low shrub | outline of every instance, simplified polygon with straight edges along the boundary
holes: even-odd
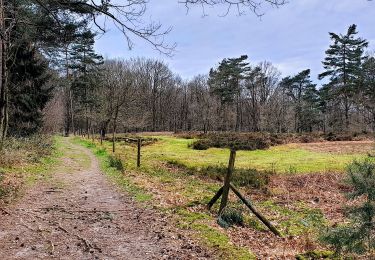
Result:
[[[271,171],[261,171],[254,169],[237,169],[239,170],[235,170],[233,177],[233,182],[235,185],[242,186],[252,187],[258,189],[265,189],[268,185],[270,181],[272,175],[276,174],[275,173]]]
[[[329,132],[328,134],[324,135],[324,139],[328,141],[352,141],[354,137],[355,133],[351,134],[345,133],[335,133]]]
[[[124,172],[124,167],[122,162],[121,159],[117,158],[116,156],[110,155],[109,154],[108,159],[109,166],[114,168],[122,172],[123,170]]]
[[[192,149],[201,150],[205,150],[211,148],[233,148],[239,150],[247,150],[266,149],[272,146],[290,143],[307,143],[329,141],[356,141],[373,139],[374,137],[369,134],[359,133],[321,133],[317,132],[307,133],[275,133],[253,132],[242,133],[228,132],[211,132],[213,133],[203,134],[192,133],[191,135],[185,134],[185,138],[189,137],[198,139],[189,145]]]
[[[10,198],[14,198],[17,193],[20,189],[23,184],[23,181],[21,177],[15,174],[13,174],[5,173],[1,168],[0,170],[0,200],[5,201]]]
[[[232,178],[232,183],[237,186],[242,187],[250,187],[262,190],[262,189],[266,189],[271,180],[271,176],[277,173],[270,171],[261,171],[254,169],[243,169],[239,168],[234,170]],[[200,169],[196,168],[190,168],[188,169],[182,164],[176,161],[170,161],[169,164],[184,168],[188,170],[189,174],[199,174],[210,178],[216,180],[223,180],[227,172],[227,168],[224,166],[208,166]]]
[[[24,174],[18,173],[17,169],[30,165],[35,165],[39,163],[41,159],[51,155],[54,150],[53,139],[49,136],[39,135],[28,137],[18,137],[20,138],[10,137],[6,138],[2,151],[0,151],[0,198],[4,200],[15,197],[15,196],[24,183]]]
[[[236,225],[243,226],[244,222],[244,218],[242,213],[240,210],[233,208],[229,208],[225,207],[219,216],[217,222],[220,226],[224,228],[228,228],[234,225]]]
[[[321,141],[320,137],[315,135],[309,134],[304,134],[300,136],[299,141],[302,143],[310,143],[314,142]]]
[[[237,150],[248,150],[265,149],[269,148],[272,143],[269,134],[259,133],[211,133],[202,136],[201,139],[196,140],[190,145],[192,149],[201,150],[205,150],[212,147],[219,148],[233,148]]]
[[[128,144],[135,146],[137,145],[137,139],[140,138],[142,139],[142,146],[150,145],[153,144],[159,140],[158,138],[142,136],[135,135],[129,134],[130,135],[121,136],[117,136],[116,139],[117,142],[125,142]],[[108,136],[107,137],[103,139],[106,141],[112,142],[112,137]]]
[[[199,139],[201,140],[194,141],[193,143],[189,144],[189,147],[194,149],[197,150],[206,150],[212,147],[209,141],[210,140],[203,139]]]

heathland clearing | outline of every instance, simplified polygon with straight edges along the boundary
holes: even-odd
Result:
[[[272,147],[266,150],[244,151],[238,151],[236,161],[236,168],[241,168],[245,169],[254,168],[258,170],[263,170],[274,171],[277,173],[311,173],[340,172],[344,171],[346,165],[355,159],[360,159],[365,157],[375,146],[372,141],[354,141],[350,142],[329,142],[298,144],[288,144]],[[156,136],[160,140],[154,144],[143,147],[143,156],[146,158],[157,158],[163,161],[181,164],[189,168],[193,168],[199,170],[206,167],[225,167],[227,163],[229,151],[228,149],[212,148],[205,150],[194,150],[188,147],[192,140],[168,136]]]

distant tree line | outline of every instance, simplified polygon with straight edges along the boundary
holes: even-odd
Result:
[[[375,128],[375,57],[365,52],[368,45],[367,41],[357,36],[356,25],[352,25],[345,34],[330,33],[331,43],[326,52],[326,57],[323,62],[323,72],[319,75],[320,79],[327,78],[320,88],[312,81],[309,68],[293,75],[282,78],[280,72],[269,62],[263,62],[254,65],[249,62],[246,54],[240,57],[224,59],[206,75],[199,75],[190,80],[184,80],[176,74],[162,61],[144,58],[125,60],[106,60],[102,63],[98,62],[90,46],[90,59],[75,58],[72,86],[72,103],[71,112],[73,116],[66,114],[65,132],[98,133],[133,131],[241,131],[294,132],[310,132],[314,131],[333,132],[373,132]]]

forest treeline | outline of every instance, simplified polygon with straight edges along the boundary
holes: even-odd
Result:
[[[63,105],[50,110],[51,115],[47,122],[58,123],[53,119],[60,108],[60,114],[65,114],[65,121],[48,128],[58,130],[65,124],[65,132],[96,133],[135,131],[246,131],[289,132],[310,132],[314,131],[335,132],[371,132],[375,130],[375,57],[366,52],[368,42],[358,36],[356,26],[352,24],[345,34],[330,33],[331,43],[327,50],[319,78],[324,80],[321,86],[314,83],[309,69],[304,70],[283,78],[277,68],[267,61],[252,65],[246,54],[240,57],[224,59],[206,75],[198,75],[190,80],[184,80],[170,69],[165,62],[153,59],[141,58],[126,60],[104,60],[99,64],[93,59],[87,64],[79,59],[71,64],[77,63],[76,68],[71,70],[74,77],[71,82],[72,96],[65,113]],[[56,97],[61,100],[62,95]]]
[[[175,74],[163,60],[145,58],[106,60],[94,51],[94,45],[97,34],[106,30],[97,18],[103,15],[112,20],[123,33],[128,42],[132,46],[131,34],[142,38],[167,55],[174,48],[165,44],[162,40],[168,29],[164,30],[160,24],[151,24],[141,28],[142,22],[137,20],[144,14],[146,1],[129,1],[130,6],[117,5],[107,1],[97,4],[86,1],[43,0],[27,1],[18,0],[8,1],[0,0],[1,49],[0,124],[1,140],[7,135],[20,136],[30,135],[39,131],[84,134],[132,131],[242,131],[297,132],[323,131],[328,132],[371,132],[375,130],[375,56],[368,52],[368,41],[358,36],[356,25],[351,25],[344,34],[328,33],[332,43],[328,47],[319,80],[311,78],[309,68],[284,78],[273,64],[267,61],[255,64],[246,55],[224,59],[205,74],[186,80]],[[139,23],[131,27],[126,22],[133,19]]]

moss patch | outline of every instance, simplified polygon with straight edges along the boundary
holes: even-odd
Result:
[[[180,228],[193,231],[197,239],[207,246],[211,248],[217,249],[219,252],[219,256],[223,259],[243,260],[256,259],[255,255],[252,254],[249,250],[233,245],[230,241],[229,237],[225,234],[216,228],[215,228],[206,223],[211,220],[212,222],[212,217],[208,215],[203,213],[191,212],[185,209],[181,209],[176,212],[179,216],[178,225]]]
[[[317,234],[319,230],[327,225],[328,223],[323,214],[319,209],[314,209],[306,207],[303,203],[295,203],[289,206],[291,207],[282,206],[278,205],[271,201],[267,201],[259,203],[259,207],[261,211],[266,212],[270,219],[277,219],[278,226],[282,228],[284,234],[294,236],[301,235],[306,233],[310,233]]]

